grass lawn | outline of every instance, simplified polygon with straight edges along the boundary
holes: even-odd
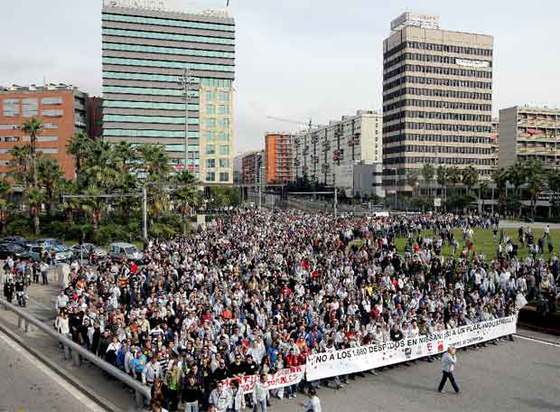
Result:
[[[474,229],[473,241],[476,252],[483,255],[488,259],[494,259],[496,256],[496,249],[497,243],[493,239],[492,230],[488,229]],[[526,257],[528,253],[528,249],[520,244],[517,239],[517,229],[504,229],[504,235],[509,236],[519,246],[518,253],[518,257]],[[560,229],[550,231],[554,247],[553,254],[558,255],[558,249],[560,246]],[[453,232],[459,244],[456,256],[458,256],[464,248],[464,244],[461,230],[457,229]],[[404,252],[407,238],[397,238],[396,242],[397,248],[399,252]],[[535,243],[543,234],[543,229],[533,229],[532,231]],[[443,249],[443,256],[452,256],[452,248],[446,243]],[[433,231],[429,230],[421,233],[426,237],[434,237]],[[545,241],[545,251],[544,256],[547,260],[550,256],[547,246],[547,241]]]

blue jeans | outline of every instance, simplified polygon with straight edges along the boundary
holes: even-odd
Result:
[[[267,404],[266,400],[257,400],[256,404],[254,406],[254,412],[267,412]]]

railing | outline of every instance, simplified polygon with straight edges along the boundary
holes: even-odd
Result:
[[[150,389],[114,366],[106,362],[91,352],[59,333],[55,331],[47,325],[28,313],[3,299],[0,297],[0,305],[4,305],[5,309],[14,312],[18,317],[18,328],[22,330],[26,333],[30,331],[31,325],[42,331],[62,344],[64,348],[64,355],[65,359],[72,358],[75,367],[80,367],[82,358],[87,360],[96,366],[112,376],[135,391],[135,399],[138,408],[143,408],[145,404],[149,402],[151,398]]]

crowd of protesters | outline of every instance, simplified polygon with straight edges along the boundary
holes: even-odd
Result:
[[[316,411],[321,409],[314,390],[321,384],[333,384],[338,388],[350,377],[339,377],[323,382],[314,382],[273,390],[267,389],[267,376],[281,369],[303,365],[308,354],[376,343],[394,341],[513,314],[526,303],[525,297],[548,291],[555,294],[558,277],[558,259],[546,263],[539,253],[522,260],[508,250],[513,241],[498,232],[498,218],[444,214],[428,214],[388,217],[343,218],[292,211],[248,210],[234,210],[188,236],[169,241],[152,241],[146,246],[142,262],[102,260],[94,266],[72,265],[69,286],[58,295],[56,327],[59,331],[151,387],[153,409],[163,406],[172,411],[181,407],[188,412],[202,410],[239,411],[247,407],[266,412],[272,397],[295,397],[303,388],[312,395],[305,408]],[[472,236],[476,228],[492,229],[500,248],[496,259],[490,260],[477,252]],[[237,381],[225,378],[256,374],[259,378],[252,394],[245,394]],[[447,245],[457,252],[453,257],[444,257],[442,251]],[[397,242],[404,242],[404,250],[397,251]]]

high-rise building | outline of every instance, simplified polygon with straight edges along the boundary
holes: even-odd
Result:
[[[267,184],[281,184],[295,181],[294,158],[295,154],[294,139],[294,135],[283,133],[267,133],[265,137],[265,179]]]
[[[72,86],[63,84],[50,84],[43,86],[34,86],[24,87],[20,86],[0,87],[0,174],[5,175],[10,169],[10,148],[30,143],[30,138],[20,129],[23,123],[32,118],[40,119],[44,125],[37,138],[36,148],[38,152],[53,158],[59,163],[65,178],[72,180],[75,176],[75,165],[73,157],[67,153],[67,144],[74,134],[80,132],[88,132],[86,110],[88,95]]]
[[[420,170],[424,164],[464,167],[473,165],[482,176],[489,176],[495,165],[491,140],[493,37],[488,35],[442,30],[437,17],[405,13],[391,23],[392,34],[384,40],[383,105],[383,159],[387,186],[395,185],[396,180],[398,190],[411,190],[407,183],[409,173],[417,173],[421,179]]]
[[[359,110],[354,116],[344,116],[338,121],[332,121],[326,126],[320,126],[307,131],[296,134],[294,139],[295,153],[294,167],[297,178],[332,186],[336,166],[360,164],[373,164],[382,160],[382,114],[369,110]]]
[[[210,11],[199,13],[176,12],[154,9],[151,1],[135,2],[124,0],[105,1],[102,13],[103,63],[103,136],[109,142],[127,141],[135,145],[146,143],[162,144],[179,170],[185,167],[206,183],[233,183],[233,145],[234,139],[233,116],[233,97],[235,33],[235,22],[225,11]],[[185,91],[188,91],[188,111],[185,105]],[[188,137],[185,148],[185,135],[188,131]]]
[[[533,160],[542,161],[546,167],[553,168],[560,166],[560,109],[524,106],[516,106],[500,110],[499,115],[499,167],[508,167],[518,162]]]

